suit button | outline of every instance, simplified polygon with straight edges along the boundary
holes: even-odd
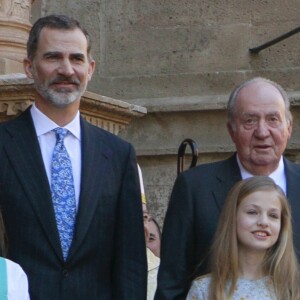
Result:
[[[67,269],[63,269],[62,273],[63,277],[66,277],[64,278],[68,277],[69,273]]]

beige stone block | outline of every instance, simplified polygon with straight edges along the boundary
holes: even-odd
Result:
[[[300,36],[300,32],[284,40],[261,51],[257,54],[252,54],[249,58],[250,68],[256,70],[280,69],[295,68],[300,67],[300,44],[299,40]],[[252,44],[250,48],[259,46],[276,38],[298,27],[300,22],[290,21],[284,23],[279,26],[275,26],[271,23],[251,27]]]
[[[227,24],[249,22],[251,18],[251,10],[248,10],[247,7],[251,1],[235,1],[233,0],[225,2],[221,0],[208,1],[188,0],[184,0],[180,1],[176,0],[163,1],[157,0],[131,0],[129,1],[105,1],[106,5],[106,9],[105,14],[110,21],[107,28],[109,30],[124,30],[124,28],[149,28],[154,27],[158,28],[173,27],[184,27],[201,25],[206,24]]]
[[[240,69],[245,69],[248,65],[248,50],[249,46],[250,30],[248,25],[238,24],[224,26],[197,26],[181,28],[149,28],[146,32],[141,30],[116,32],[110,32],[109,36],[106,41],[106,49],[112,53],[102,64],[104,76],[137,76],[141,75],[153,76],[161,74],[184,74],[204,72],[209,72],[213,70],[226,71]]]
[[[202,95],[228,94],[238,84],[247,79],[257,76],[262,76],[273,80],[279,83],[286,89],[290,91],[295,90],[300,90],[300,67],[293,68],[271,69],[245,70],[233,70],[229,72],[222,72],[216,71],[208,73],[182,74],[158,75],[148,76],[126,77],[101,78],[97,86],[97,81],[94,82],[95,86],[94,89],[100,89],[102,93],[111,97],[128,101],[133,101],[133,104],[137,99],[144,98],[151,102],[153,98],[178,97]]]
[[[293,19],[295,22],[299,21],[299,4],[300,4],[298,0],[284,0],[286,1],[274,0],[276,1],[271,0],[265,1],[256,0],[254,1],[247,1],[249,2],[253,2],[252,13],[252,20],[253,24],[263,24],[272,23],[276,27],[280,29],[284,24],[285,22],[289,22]]]
[[[0,58],[0,74],[7,74],[16,73],[20,73],[24,72],[23,65],[22,63],[17,61],[3,58]]]

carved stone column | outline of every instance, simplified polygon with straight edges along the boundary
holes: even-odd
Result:
[[[31,25],[29,21],[31,8],[32,0],[1,0],[0,3],[0,74],[6,74],[18,72],[23,72],[22,62],[26,54],[26,46],[28,35]]]

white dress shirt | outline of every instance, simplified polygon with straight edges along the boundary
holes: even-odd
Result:
[[[30,299],[28,291],[28,282],[27,277],[22,268],[17,264],[7,259],[5,259],[6,264],[7,278],[7,284],[8,300],[28,300]]]
[[[34,103],[31,108],[31,114],[38,139],[40,147],[45,168],[50,186],[51,186],[51,165],[52,155],[56,142],[56,138],[55,134],[52,130],[60,126],[58,125],[50,119],[37,108]],[[66,148],[71,160],[73,175],[75,191],[76,206],[78,210],[80,192],[81,174],[81,133],[79,112],[77,112],[76,116],[70,123],[63,127],[69,130],[71,134],[69,134],[65,137],[64,142]]]
[[[153,300],[157,286],[157,276],[160,263],[160,258],[156,257],[153,253],[149,248],[146,248],[148,269],[147,291],[147,300]]]
[[[285,174],[284,169],[283,157],[281,155],[281,160],[280,158],[279,164],[276,170],[269,175],[267,176],[271,178],[272,178],[277,185],[280,186],[284,193],[286,194],[286,178]],[[242,178],[242,179],[246,179],[250,177],[253,177],[254,175],[250,173],[245,169],[240,161],[240,160],[237,154],[237,162],[239,166]]]

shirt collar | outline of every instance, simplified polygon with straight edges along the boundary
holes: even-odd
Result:
[[[272,173],[267,176],[271,177],[275,182],[278,182],[284,176],[285,176],[284,170],[284,166],[283,157],[281,156],[277,169],[272,172]],[[239,166],[242,178],[243,179],[245,179],[254,176],[254,175],[247,171],[242,164],[237,154],[236,156],[238,165]]]
[[[34,103],[31,108],[30,112],[32,117],[36,132],[38,137],[52,131],[54,129],[61,126],[58,125],[50,119],[38,109]],[[63,127],[67,129],[80,141],[81,132],[80,129],[80,117],[79,110],[76,115],[72,121],[65,126]]]
[[[286,194],[286,178],[284,170],[284,166],[283,157],[281,156],[279,163],[279,164],[276,170],[270,174],[269,175],[270,179],[271,177],[275,183],[281,187],[285,194]],[[237,162],[239,166],[242,178],[243,179],[245,179],[253,176],[253,174],[249,173],[243,166],[241,163],[239,158],[237,154],[236,156],[237,158]]]

